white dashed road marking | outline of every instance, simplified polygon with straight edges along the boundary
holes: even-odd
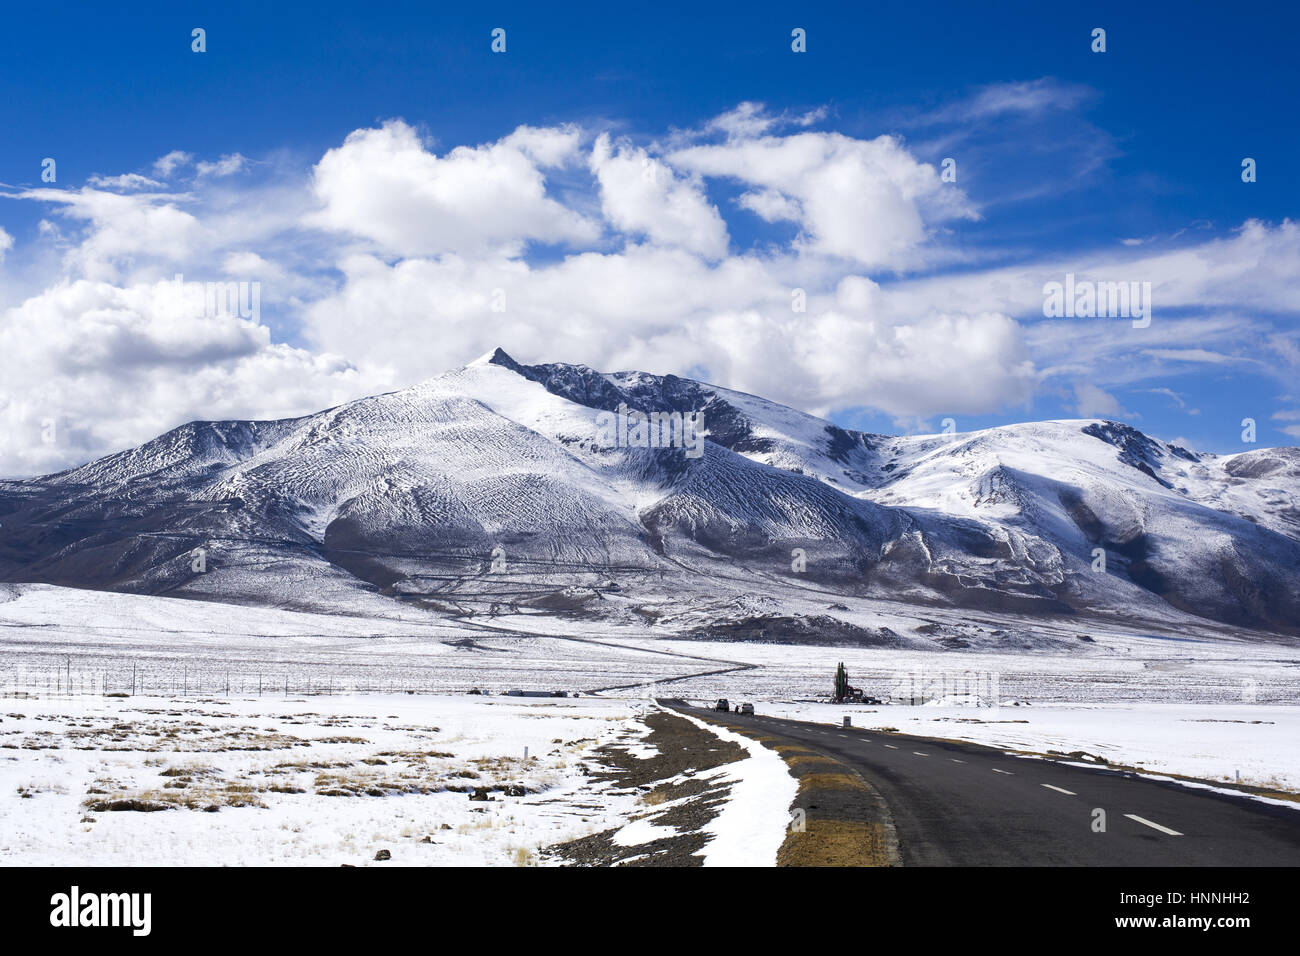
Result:
[[[965,761],[955,758],[950,758],[951,761],[956,763],[963,764],[965,763]]]
[[[896,746],[888,744],[883,745],[890,749],[898,749]]]
[[[923,757],[927,757],[930,756],[926,753],[920,752],[913,752],[914,755],[923,756]]]
[[[1077,795],[1076,793],[1053,785],[1043,783],[1041,786],[1066,795]]]
[[[1171,836],[1181,836],[1184,834],[1153,822],[1135,814],[1123,814],[1126,817],[1161,832]]]
[[[1013,772],[1003,770],[996,768],[992,768],[993,772],[1002,774],[1007,775],[1014,775]]]

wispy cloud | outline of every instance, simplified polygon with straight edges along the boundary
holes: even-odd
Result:
[[[962,124],[1009,116],[1036,118],[1049,111],[1072,111],[1096,101],[1098,94],[1088,86],[1063,82],[1051,77],[1043,77],[1032,81],[998,83],[982,86],[966,96],[933,110],[918,114],[904,125],[921,127],[939,124]]]

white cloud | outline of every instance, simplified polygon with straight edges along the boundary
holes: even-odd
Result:
[[[1185,411],[1190,415],[1200,415],[1199,409],[1189,407],[1183,395],[1167,387],[1152,388],[1144,389],[1147,393],[1162,395],[1171,399],[1177,406],[1181,410]]]
[[[1125,411],[1119,401],[1114,396],[1097,386],[1089,383],[1075,383],[1074,388],[1076,412],[1080,417],[1093,418],[1121,419],[1131,417],[1132,413]]]
[[[5,254],[14,246],[14,240],[12,236],[2,228],[0,228],[0,262],[4,261]]]
[[[455,148],[441,158],[426,149],[410,126],[395,119],[376,129],[358,130],[349,135],[342,146],[329,150],[314,169],[314,190],[321,207],[307,219],[309,225],[368,238],[393,255],[416,256],[453,252],[463,255],[518,255],[527,241],[560,242],[594,241],[600,232],[597,225],[546,195],[546,181],[541,169],[577,156],[578,134],[525,132],[486,146]]]
[[[1300,438],[1300,409],[1284,409],[1274,413],[1270,418],[1275,421],[1293,422],[1297,423],[1279,426],[1279,430],[1291,437]]]
[[[283,279],[288,275],[283,268],[252,251],[229,252],[224,258],[221,269],[226,275],[248,279]]]
[[[732,139],[722,144],[688,146],[668,154],[669,163],[705,176],[733,178],[755,188],[746,193],[741,204],[767,218],[794,218],[802,228],[796,247],[811,254],[840,257],[870,268],[900,269],[920,262],[919,248],[929,239],[933,224],[956,217],[975,217],[974,209],[956,185],[942,183],[934,167],[917,161],[897,138],[885,136],[863,141],[836,133],[803,132],[791,135]]]
[[[1048,76],[1030,81],[995,83],[978,88],[973,94],[947,106],[923,115],[914,120],[915,125],[956,122],[969,123],[1007,115],[1036,116],[1048,111],[1068,111],[1095,97],[1095,93],[1087,86],[1064,83]]]
[[[1206,349],[1193,348],[1191,349],[1149,349],[1143,350],[1143,354],[1151,358],[1219,365],[1252,360],[1224,354]]]
[[[218,177],[224,177],[232,175],[245,169],[248,165],[248,160],[238,152],[221,156],[216,162],[200,161],[196,166],[196,174],[201,177],[207,176]]]
[[[271,343],[268,328],[236,317],[195,315],[168,282],[122,288],[108,283],[81,280],[61,282],[0,316],[0,474],[38,473],[56,470],[110,451],[140,443],[186,420],[220,418],[279,417],[328,406],[387,384],[377,379],[368,381],[342,358]]]
[[[797,261],[731,256],[715,266],[684,250],[644,246],[607,254],[585,253],[545,267],[447,257],[387,263],[373,256],[353,256],[341,264],[346,278],[338,293],[321,299],[306,311],[306,327],[317,347],[344,352],[364,366],[382,366],[399,380],[414,381],[503,344],[521,360],[582,362],[601,369],[628,368],[680,373],[703,367],[713,380],[807,408],[869,405],[893,414],[972,413],[1024,401],[1031,395],[1035,373],[1018,325],[1004,315],[935,312],[898,323],[873,314],[879,293],[870,279],[850,278],[809,301],[807,314],[791,311],[791,289],[813,274],[800,275]],[[493,289],[503,292],[505,311],[493,312]],[[359,320],[366,325],[366,336],[355,334]]]
[[[620,232],[647,236],[653,242],[682,247],[712,260],[720,259],[726,254],[728,243],[727,228],[715,206],[709,203],[699,180],[683,180],[664,162],[629,144],[613,144],[607,134],[600,134],[591,151],[590,166],[599,184],[604,217]]]
[[[802,208],[797,201],[775,190],[769,189],[763,189],[745,192],[737,201],[744,208],[748,209],[768,222],[786,221],[799,222],[803,217]]]
[[[93,186],[108,189],[127,191],[134,191],[144,189],[161,189],[166,187],[163,183],[135,173],[129,173],[116,176],[109,176],[93,175],[88,179],[88,183]]]
[[[153,167],[155,174],[164,179],[169,178],[174,171],[182,166],[189,165],[193,160],[192,154],[178,150],[173,150],[155,161]]]
[[[808,127],[824,119],[828,112],[824,106],[801,114],[784,113],[775,116],[767,111],[764,104],[750,101],[740,103],[737,107],[718,116],[705,125],[703,132],[718,131],[730,138],[743,139],[752,138],[787,127]]]
[[[110,279],[118,275],[121,266],[139,256],[177,259],[193,253],[201,241],[202,228],[198,219],[177,206],[175,196],[143,193],[123,194],[83,187],[79,189],[40,188],[22,191],[12,197],[59,204],[61,215],[88,223],[91,228],[83,240],[69,255],[69,267],[87,278]]]

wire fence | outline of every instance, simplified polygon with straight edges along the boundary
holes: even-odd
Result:
[[[312,696],[350,694],[441,694],[478,691],[473,685],[450,686],[441,681],[365,676],[285,672],[212,671],[200,668],[150,669],[138,665],[110,668],[85,668],[69,664],[55,668],[16,669],[0,674],[0,698],[23,699],[89,697],[169,696],[174,697],[225,697]]]

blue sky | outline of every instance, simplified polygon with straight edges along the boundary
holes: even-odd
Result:
[[[1212,452],[1243,451],[1241,419],[1256,418],[1259,444],[1295,444],[1300,432],[1296,283],[1300,242],[1288,220],[1297,214],[1295,9],[1204,4],[972,4],[571,6],[561,12],[507,3],[455,14],[431,4],[158,4],[134,4],[131,13],[26,5],[8,11],[0,41],[0,193],[0,326],[18,368],[6,376],[11,450],[33,440],[35,420],[66,421],[67,444],[11,456],[2,470],[25,471],[136,442],[189,417],[298,413],[375,388],[400,386],[473,358],[491,335],[523,361],[565,360],[704,375],[874,431],[925,430],[952,416],[961,430],[1036,418],[1104,415]],[[175,274],[262,282],[263,308],[256,321],[189,329],[140,292]],[[1069,270],[1102,281],[1153,281],[1153,323],[1136,330],[1123,318],[1045,321],[1040,287]],[[649,164],[667,184],[653,197],[619,177]],[[545,147],[504,145],[519,127],[553,131]],[[157,408],[136,413],[104,396],[142,390]],[[478,203],[475,176],[522,178]],[[807,319],[780,308],[795,285],[808,290]],[[957,161],[957,183],[937,186],[928,177],[949,156]],[[437,162],[456,146],[483,150],[460,169]],[[402,198],[440,176],[451,182],[404,210]],[[500,317],[481,308],[499,286],[513,303]],[[836,221],[834,188],[885,203],[849,201]],[[507,29],[507,52],[489,51],[492,28]],[[790,51],[791,28],[807,30],[807,53]],[[191,52],[191,28],[207,30],[207,52]],[[609,157],[604,179],[592,160],[604,136]],[[43,158],[57,159],[57,182],[41,183]],[[1242,158],[1257,160],[1258,181],[1241,182]],[[1090,51],[1092,28],[1106,29],[1106,53]],[[648,288],[604,287],[634,273]]]

